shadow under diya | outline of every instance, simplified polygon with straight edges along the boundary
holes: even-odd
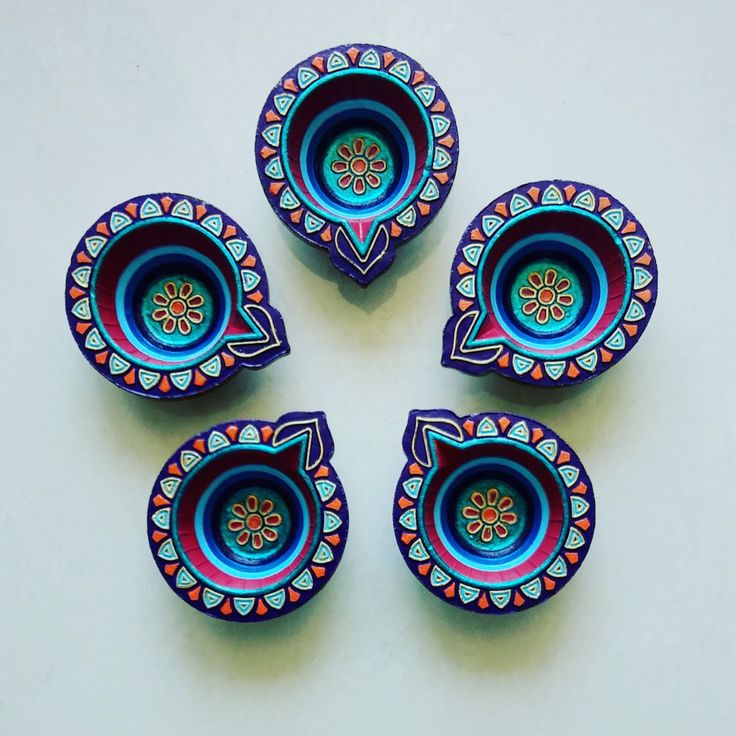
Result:
[[[595,516],[592,488],[578,457],[549,429],[530,419],[511,415],[482,414],[459,418],[447,411],[412,411],[403,442],[410,462],[402,474],[395,497],[394,522],[397,541],[409,568],[432,593],[463,609],[487,613],[507,613],[535,606],[563,587],[582,562],[592,538]]]
[[[315,246],[329,248],[334,265],[364,286],[390,266],[397,245],[419,233],[440,208],[452,184],[457,161],[457,130],[452,112],[439,87],[417,63],[398,51],[377,46],[347,45],[321,52],[293,68],[273,90],[262,112],[256,139],[256,157],[263,187],[275,211],[294,232]]]
[[[347,503],[336,473],[326,464],[333,449],[323,414],[288,414],[273,423],[245,420],[221,424],[184,444],[167,462],[155,484],[149,505],[149,538],[153,555],[165,580],[182,599],[207,614],[232,621],[257,621],[279,616],[302,605],[321,589],[337,567],[348,533]]]
[[[478,215],[465,233],[457,252],[451,278],[451,294],[454,314],[446,326],[443,363],[471,373],[498,372],[515,379],[538,385],[561,385],[583,381],[605,370],[626,354],[644,330],[656,301],[656,264],[645,232],[622,205],[602,191],[579,183],[557,182],[530,183],[499,197]]]
[[[239,226],[214,207],[179,194],[138,197],[106,214],[82,240],[69,268],[67,301],[69,320],[81,349],[100,372],[121,387],[147,396],[170,397],[194,394],[216,385],[241,367],[259,368],[289,351],[280,314],[269,305],[266,276],[256,251]]]

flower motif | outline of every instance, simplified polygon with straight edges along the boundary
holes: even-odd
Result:
[[[205,300],[201,294],[194,293],[194,288],[190,282],[183,282],[178,290],[174,281],[167,281],[163,287],[163,292],[156,293],[153,297],[153,301],[158,307],[152,313],[153,320],[163,323],[162,328],[166,334],[172,334],[177,329],[183,335],[188,335],[192,329],[192,324],[200,324],[203,320],[203,314],[197,307],[204,306]]]
[[[255,550],[259,550],[263,548],[265,542],[273,543],[277,540],[279,535],[277,529],[282,524],[282,516],[278,513],[274,513],[274,502],[266,497],[259,505],[258,498],[252,494],[245,499],[245,506],[241,503],[234,503],[230,510],[233,517],[228,521],[227,528],[232,532],[240,532],[236,538],[237,544],[244,546],[250,543]]]
[[[470,495],[470,503],[464,506],[461,513],[463,517],[470,520],[466,526],[467,532],[473,536],[479,533],[482,541],[488,543],[492,541],[494,533],[502,539],[508,536],[508,527],[516,523],[518,519],[517,514],[509,510],[515,505],[513,499],[509,496],[502,496],[498,488],[490,487],[485,494],[476,490]]]
[[[387,164],[385,160],[376,158],[381,152],[380,146],[375,143],[370,143],[366,148],[366,141],[361,137],[355,137],[350,146],[344,143],[337,147],[337,153],[341,158],[332,162],[331,168],[334,173],[341,174],[337,181],[339,188],[346,189],[352,185],[353,192],[357,195],[363,195],[367,190],[367,186],[377,190],[381,185],[381,178],[379,174],[387,171]]]
[[[529,285],[523,285],[519,290],[519,296],[525,301],[521,309],[522,313],[528,316],[535,315],[535,319],[538,324],[543,325],[549,321],[550,317],[556,321],[561,321],[565,315],[564,307],[571,307],[575,301],[572,294],[567,293],[571,286],[570,280],[565,277],[561,277],[555,269],[549,267],[544,273],[544,278],[538,271],[531,272],[528,276]]]

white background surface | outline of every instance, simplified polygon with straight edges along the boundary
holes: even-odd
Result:
[[[0,167],[2,270],[2,482],[0,508],[0,732],[8,736],[58,734],[448,734],[471,733],[733,734],[734,705],[734,286],[736,275],[733,175],[736,162],[733,5],[727,2],[246,2],[2,2],[0,6]],[[564,176],[602,186],[628,205],[650,233],[660,267],[660,300],[644,339],[623,363],[588,385],[556,393],[466,376],[439,366],[441,329],[449,313],[448,280],[452,255],[465,225],[490,199],[524,181]],[[365,292],[336,273],[326,256],[296,241],[271,213],[257,179],[251,146],[258,113],[273,83],[297,61],[324,47],[358,40],[397,46],[421,62],[445,88],[460,125],[461,159],[454,191],[433,226],[399,253],[391,270]],[[68,259],[80,235],[105,209],[135,194],[164,190],[187,192],[216,204],[244,225],[267,265],[273,302],[285,316],[293,353],[259,374],[241,374],[226,387],[189,402],[159,403],[127,395],[97,375],[83,360],[67,331],[62,294]],[[406,570],[393,539],[390,510],[396,480],[404,461],[399,443],[409,408],[518,411],[538,417],[574,445],[594,481],[598,512],[596,539],[582,571],[563,592],[538,609],[499,620],[457,611],[427,593]],[[162,462],[188,435],[232,417],[275,418],[289,409],[325,409],[337,444],[334,462],[350,499],[351,533],[342,565],[328,587],[308,606],[278,621],[245,627],[210,620],[179,601],[162,581],[151,559],[145,533],[146,498]]]

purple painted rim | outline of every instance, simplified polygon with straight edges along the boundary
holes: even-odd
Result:
[[[259,622],[285,615],[310,601],[329,581],[340,563],[349,531],[348,505],[340,479],[329,462],[334,452],[334,443],[323,412],[294,412],[285,414],[275,422],[241,419],[218,424],[191,438],[179,447],[164,464],[153,486],[147,509],[147,535],[154,562],[169,586],[184,602],[206,615],[236,623]],[[297,442],[302,449],[302,465],[291,469],[292,473],[308,479],[313,501],[317,504],[319,524],[316,539],[308,542],[312,550],[304,561],[281,580],[260,592],[244,591],[241,596],[227,588],[217,586],[202,576],[189,560],[183,559],[176,544],[175,516],[172,512],[177,496],[188,476],[196,473],[199,464],[213,455],[235,447],[273,453],[279,448]],[[274,466],[284,472],[284,467],[275,461]]]
[[[290,352],[283,320],[279,312],[269,304],[269,291],[266,273],[255,246],[240,225],[217,207],[189,195],[166,192],[136,196],[124,201],[101,215],[85,233],[73,251],[65,283],[66,312],[70,330],[80,350],[92,367],[114,384],[127,391],[142,396],[165,399],[191,397],[218,386],[243,368],[260,369]],[[164,221],[184,223],[200,231],[221,245],[221,254],[237,270],[242,267],[253,273],[256,285],[246,292],[244,284],[236,279],[235,288],[240,297],[238,306],[257,323],[264,336],[257,345],[239,347],[236,355],[222,340],[192,366],[149,364],[126,353],[111,342],[91,305],[95,299],[93,283],[95,271],[112,242],[129,227],[142,222],[149,224]]]
[[[568,180],[542,180],[521,185],[497,197],[474,218],[462,236],[453,261],[450,277],[450,295],[452,314],[444,329],[442,364],[473,375],[481,375],[494,372],[516,381],[538,386],[562,386],[580,383],[595,377],[620,361],[637,343],[649,322],[657,300],[658,272],[653,250],[645,230],[624,205],[607,192],[591,185]],[[624,303],[625,311],[596,341],[563,358],[554,355],[519,347],[508,341],[473,345],[471,336],[482,311],[478,282],[483,255],[493,239],[518,217],[552,208],[591,216],[623,244],[624,262],[631,284],[628,306]],[[634,268],[644,284],[638,289],[633,281]],[[471,291],[466,287],[469,277],[473,283]]]
[[[432,593],[442,600],[464,610],[482,614],[501,615],[529,609],[540,604],[561,590],[579,569],[588,553],[595,529],[595,501],[591,481],[580,460],[571,447],[554,432],[540,422],[523,416],[496,412],[458,416],[449,410],[431,409],[410,411],[402,443],[407,460],[396,487],[392,514],[395,537],[402,557],[414,576]],[[490,586],[470,582],[439,557],[427,535],[419,509],[428,487],[426,480],[436,467],[429,443],[435,445],[449,442],[462,446],[471,444],[491,447],[495,444],[516,444],[560,474],[559,483],[567,503],[567,526],[563,527],[561,547],[551,554],[541,567],[518,581]]]
[[[365,287],[388,269],[394,259],[396,248],[420,233],[435,217],[448,195],[454,181],[459,151],[457,124],[448,99],[434,78],[412,58],[400,51],[385,46],[355,43],[337,46],[317,52],[294,66],[272,89],[259,116],[255,139],[255,158],[260,181],[267,199],[275,212],[286,226],[302,240],[320,249],[327,249],[334,267]],[[295,100],[307,92],[313,83],[322,78],[350,73],[375,60],[381,67],[375,70],[412,92],[422,103],[421,108],[433,133],[436,151],[439,147],[451,160],[450,164],[432,173],[433,162],[428,162],[422,182],[435,182],[430,196],[423,198],[421,185],[417,195],[403,203],[404,209],[385,220],[385,241],[369,249],[367,262],[348,249],[345,241],[338,243],[340,220],[330,218],[295,193],[282,175],[269,169],[273,162],[282,160],[284,141],[267,136],[266,131],[287,123]],[[294,100],[282,115],[277,111],[276,98],[280,95],[294,96]],[[447,128],[443,120],[438,135],[430,118],[438,116],[447,119]],[[307,69],[310,81],[302,87],[299,72]],[[416,90],[421,88],[431,100],[427,105]],[[307,212],[323,225],[314,229],[315,219],[308,223]],[[289,191],[288,201],[284,202],[284,191]],[[408,78],[403,72],[408,64]],[[374,257],[373,250],[382,251]]]

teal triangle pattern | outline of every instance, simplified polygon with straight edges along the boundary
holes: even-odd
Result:
[[[579,530],[575,526],[570,528],[564,547],[568,549],[576,549],[582,547],[585,543],[584,538]]]
[[[247,243],[240,239],[233,239],[226,241],[226,245],[236,260],[241,260],[244,256],[246,252],[247,248]]]
[[[333,51],[328,58],[326,67],[328,73],[343,69],[347,69],[349,65],[345,56],[340,51]]]
[[[149,390],[158,384],[160,377],[160,373],[146,370],[141,368],[138,372],[138,377],[142,387],[146,390]]]
[[[445,149],[441,147],[435,147],[432,168],[435,170],[441,170],[448,167],[452,163],[452,159]]]
[[[231,444],[228,438],[223,434],[217,430],[215,430],[208,436],[207,447],[210,452],[214,452],[228,446]]]
[[[274,157],[268,164],[264,169],[264,173],[270,178],[279,180],[284,178],[284,173],[280,157]]]
[[[180,463],[183,469],[188,472],[191,468],[195,466],[201,459],[201,457],[198,453],[191,450],[183,450],[180,455]]]
[[[282,125],[278,124],[272,124],[263,129],[261,134],[265,141],[274,147],[278,147],[280,144]]]
[[[194,215],[192,204],[187,200],[181,200],[175,204],[171,211],[172,215],[186,219],[192,220]]]
[[[494,422],[489,417],[485,417],[479,422],[476,433],[478,437],[494,437],[498,436],[498,430]]]
[[[437,184],[434,179],[429,179],[426,183],[420,194],[421,199],[428,201],[433,201],[438,199],[440,195],[439,189]]]
[[[390,68],[389,73],[395,76],[408,84],[411,76],[411,70],[409,64],[404,60],[402,60],[397,62]]]
[[[157,553],[159,558],[169,561],[172,561],[178,559],[178,555],[175,549],[171,539],[169,538],[163,542],[159,548]]]
[[[377,53],[374,49],[369,49],[364,52],[359,60],[359,67],[378,69],[380,70],[381,66],[380,59]]]
[[[159,203],[148,197],[141,206],[140,213],[140,218],[143,219],[162,216],[163,214]]]
[[[215,356],[200,365],[202,372],[211,377],[217,377],[221,374],[222,364],[219,356]]]
[[[173,499],[181,483],[181,479],[174,477],[168,477],[160,480],[160,486],[162,491],[167,498]]]
[[[166,530],[170,529],[170,515],[171,509],[168,507],[160,509],[153,514],[151,518],[154,523],[158,528]]]
[[[91,313],[89,299],[85,298],[77,301],[74,305],[71,310],[72,314],[78,318],[83,320],[87,320],[91,319]]]
[[[117,233],[118,232],[132,223],[131,218],[126,214],[116,211],[111,214],[110,221],[110,228],[113,233]]]
[[[282,193],[279,203],[282,208],[290,210],[297,209],[300,205],[300,201],[297,199],[289,188],[285,188]]]
[[[524,443],[528,443],[530,438],[529,426],[523,421],[519,421],[510,428],[507,435],[510,438],[518,440]]]
[[[616,230],[620,228],[623,223],[624,217],[623,211],[619,208],[614,208],[607,211],[602,215],[603,219]]]
[[[325,225],[325,221],[317,217],[311,213],[307,212],[305,216],[304,222],[304,226],[307,233],[312,234],[322,229]]]
[[[579,469],[571,465],[563,465],[558,468],[558,472],[562,478],[564,483],[568,488],[573,486],[577,482],[579,475]]]
[[[537,578],[525,584],[520,586],[521,591],[530,598],[535,600],[539,598],[541,594],[542,590],[542,585],[540,580],[541,579]]]
[[[413,206],[409,206],[409,207],[399,214],[396,218],[398,222],[406,227],[413,227],[416,222],[416,213]]]
[[[570,497],[571,509],[571,513],[574,518],[578,518],[584,515],[589,510],[589,506],[588,502],[584,499],[578,496],[574,495]]]
[[[592,212],[595,207],[595,198],[590,190],[585,190],[576,196],[572,204],[574,206],[582,208]]]
[[[256,444],[260,442],[260,436],[257,428],[253,425],[246,425],[241,431],[238,438],[239,442],[245,444]]]
[[[119,375],[126,372],[131,368],[131,364],[123,359],[115,353],[111,353],[109,360],[109,368],[112,375]]]
[[[312,559],[316,564],[324,564],[328,563],[334,559],[333,553],[330,547],[324,542],[320,542],[316,552]]]
[[[450,121],[447,117],[440,115],[432,115],[431,118],[432,126],[435,137],[440,137],[444,135],[450,127],[451,124]]]
[[[474,601],[479,597],[480,589],[461,583],[458,588],[458,594],[461,600],[465,605]]]
[[[448,584],[452,581],[449,575],[448,575],[442,570],[436,566],[433,566],[430,575],[430,582],[432,586],[437,587],[443,586]]]
[[[316,483],[316,487],[319,495],[322,502],[327,502],[331,498],[334,493],[336,489],[336,484],[331,481],[327,480],[318,480]]]
[[[594,349],[576,358],[576,361],[581,367],[590,372],[594,371],[598,363],[598,356],[597,351]]]
[[[182,372],[171,373],[169,377],[175,387],[183,391],[190,385],[192,378],[192,370],[180,371]]]
[[[399,523],[406,529],[413,531],[417,531],[417,526],[416,509],[409,509],[402,514],[399,519]]]
[[[636,236],[627,236],[623,238],[625,246],[631,258],[635,258],[643,250],[645,243],[643,238]]]
[[[275,96],[273,101],[276,108],[280,115],[285,116],[295,99],[295,95],[286,93],[282,93]]]
[[[509,209],[512,216],[514,216],[526,210],[531,209],[532,205],[530,201],[524,196],[516,192],[512,197]]]
[[[564,361],[549,361],[544,364],[546,373],[554,380],[559,379],[562,375],[564,371],[566,365]]]
[[[324,511],[323,526],[323,533],[330,533],[334,531],[339,528],[342,524],[341,519],[334,513],[328,510]]]
[[[414,92],[419,98],[424,106],[429,107],[434,101],[436,93],[436,88],[432,85],[425,84],[423,85],[419,85],[414,88]]]
[[[467,245],[463,250],[463,255],[470,265],[474,266],[478,265],[482,249],[482,246],[478,245]]]
[[[544,192],[542,196],[541,203],[544,205],[554,205],[563,204],[564,200],[561,191],[554,185],[550,185]]]
[[[222,219],[220,215],[214,214],[216,215],[209,215],[201,221],[201,225],[206,228],[216,236],[219,237],[222,231],[223,225]]]
[[[482,217],[482,230],[487,237],[491,237],[496,230],[504,224],[504,220],[496,215],[486,215]]]
[[[78,267],[72,272],[72,276],[75,282],[80,286],[84,288],[87,288],[89,284],[89,280],[91,272],[91,267],[87,266],[82,267]]]
[[[645,311],[643,307],[637,300],[633,299],[630,303],[625,315],[624,319],[628,321],[638,321],[642,319],[645,315]]]
[[[622,350],[625,346],[625,337],[623,332],[621,328],[618,328],[604,343],[605,346],[612,350]]]
[[[536,449],[545,457],[552,462],[554,462],[558,452],[558,445],[556,440],[552,439],[544,439],[536,445]]]
[[[516,354],[514,354],[512,358],[512,365],[514,370],[517,375],[524,375],[533,367],[534,361],[527,357]]]
[[[473,275],[469,275],[460,280],[456,287],[457,291],[463,295],[471,299],[475,297],[476,290],[475,289],[475,281]]]
[[[425,561],[429,559],[429,555],[423,543],[420,539],[416,539],[411,546],[408,554],[411,559],[418,562]]]
[[[85,347],[92,350],[100,350],[105,347],[106,347],[106,343],[103,341],[97,328],[92,328],[87,334],[85,341]]]
[[[313,579],[312,575],[309,570],[305,569],[298,577],[293,580],[293,586],[298,589],[303,591],[310,590],[313,586]]]
[[[244,290],[248,292],[252,291],[259,283],[261,279],[260,275],[256,271],[245,269],[241,269],[241,276]]]
[[[204,588],[202,595],[202,600],[206,608],[210,609],[215,607],[221,603],[224,598],[224,594],[219,592],[214,591],[208,588]]]
[[[564,578],[567,574],[567,566],[564,560],[561,556],[558,556],[549,568],[547,568],[547,572],[550,576],[558,578]]]
[[[233,605],[236,611],[242,616],[247,616],[252,610],[254,606],[255,602],[255,598],[245,598],[237,597],[233,599]]]
[[[181,567],[178,572],[176,578],[176,587],[183,589],[187,589],[192,587],[196,584],[196,580],[185,567]]]
[[[312,69],[305,67],[299,67],[297,74],[297,81],[300,88],[305,90],[310,85],[319,79],[319,75]]]
[[[286,593],[284,589],[280,589],[264,596],[265,599],[269,604],[273,608],[277,610],[281,609],[285,603],[286,597]]]
[[[97,257],[97,256],[107,241],[106,239],[99,236],[90,236],[85,239],[85,244],[88,251],[93,258]]]
[[[639,290],[644,288],[651,282],[653,277],[651,273],[645,269],[635,265],[634,270],[634,289]]]
[[[421,479],[417,478],[411,478],[413,479],[406,480],[403,484],[404,490],[409,497],[416,499],[418,496],[422,483]]]
[[[502,590],[500,591],[489,591],[488,595],[490,599],[498,608],[503,609],[510,602],[511,596],[511,590]]]

